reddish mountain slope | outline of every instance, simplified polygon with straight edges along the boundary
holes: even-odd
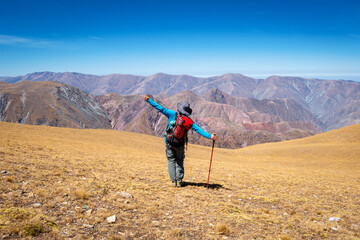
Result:
[[[186,101],[190,103],[193,110],[193,120],[200,126],[210,133],[216,132],[220,136],[219,147],[238,148],[244,144],[249,145],[266,142],[279,141],[287,139],[292,139],[312,135],[320,132],[318,128],[311,122],[292,121],[284,121],[281,116],[274,113],[265,113],[253,106],[246,106],[246,101],[252,102],[248,99],[243,99],[243,109],[239,106],[208,101],[190,91],[185,92],[163,99],[157,101],[164,106],[171,109],[176,109],[176,103]],[[115,129],[152,134],[159,136],[163,135],[167,125],[167,119],[150,106],[139,96],[120,96],[116,94],[109,94],[97,97],[98,101],[104,106],[112,117],[112,122]],[[190,135],[190,142],[206,145],[210,145],[211,141],[204,139],[195,133]],[[206,96],[215,98],[223,93],[218,90],[209,92]],[[284,116],[290,116],[294,114],[291,109],[285,110]],[[227,95],[229,100],[236,102],[237,99]],[[261,100],[258,104],[263,103],[268,105],[267,101]],[[283,107],[285,103],[278,105],[278,110]],[[252,109],[252,112],[243,111],[247,109]],[[309,117],[305,115],[304,118]]]

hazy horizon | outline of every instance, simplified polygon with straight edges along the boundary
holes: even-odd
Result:
[[[265,79],[272,76],[291,77],[299,77],[307,79],[332,80],[336,80],[353,81],[360,82],[360,73],[355,76],[349,75],[344,74],[344,75],[339,74],[335,75],[320,74],[306,73],[271,73],[273,74],[267,73],[248,73],[230,72],[214,74],[204,75],[198,74],[174,73],[160,72],[148,74],[144,74],[122,73],[111,73],[99,74],[91,73],[75,72],[65,71],[63,72],[53,72],[56,73],[63,73],[67,72],[72,73],[76,73],[88,75],[94,75],[101,76],[114,74],[127,75],[134,75],[148,77],[160,73],[171,75],[187,75],[200,78],[204,78],[223,75],[231,73],[232,74],[240,74],[249,77],[257,79]],[[34,72],[30,72],[24,74],[9,76],[0,76],[1,77],[14,77],[23,76],[29,74],[36,73]],[[45,71],[35,71],[38,72],[52,72],[54,71],[49,71],[43,70]]]

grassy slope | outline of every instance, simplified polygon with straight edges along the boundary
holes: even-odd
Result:
[[[189,145],[185,163],[185,179],[189,184],[183,188],[174,188],[169,184],[163,139],[133,133],[107,130],[83,130],[23,125],[0,122],[0,170],[8,172],[0,174],[0,233],[2,237],[17,238],[40,234],[41,238],[67,238],[74,237],[86,239],[105,237],[115,239],[137,238],[148,239],[223,239],[221,233],[227,234],[229,239],[252,239],[257,238],[280,239],[320,238],[341,239],[359,239],[360,220],[360,124],[307,138],[279,143],[263,144],[237,150],[215,149],[210,181],[213,189],[204,188],[206,184],[211,148]],[[106,218],[116,213],[117,219],[115,224],[107,223]],[[134,198],[125,198],[120,195],[121,190],[132,194]],[[327,220],[331,217],[341,217],[341,222],[331,223]],[[85,205],[93,210],[82,209]],[[83,224],[94,225],[93,229]],[[39,207],[33,203],[42,203]],[[330,228],[337,227],[337,232]]]

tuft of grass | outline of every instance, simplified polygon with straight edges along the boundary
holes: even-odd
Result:
[[[229,235],[230,231],[230,230],[229,226],[225,223],[220,223],[216,225],[215,228],[215,229],[217,233],[223,235],[227,235],[225,236]]]
[[[12,220],[21,220],[28,219],[31,215],[31,213],[23,208],[11,207],[12,208],[8,208],[0,209],[0,217],[3,216],[8,218]]]
[[[78,189],[74,191],[74,196],[78,199],[83,199],[85,200],[89,198],[90,194],[89,192],[88,192],[84,189]]]
[[[24,231],[26,235],[35,237],[39,235],[44,232],[45,232],[45,227],[43,223],[39,221],[34,221],[29,223],[24,226]]]
[[[180,239],[182,235],[181,230],[179,229],[174,229],[170,231],[169,236],[170,239]]]
[[[109,240],[124,240],[125,238],[120,236],[114,235],[110,237]]]
[[[278,238],[281,240],[292,240],[292,238],[290,236],[286,235],[282,235]]]
[[[15,181],[15,179],[13,177],[9,176],[7,176],[6,179],[6,181],[10,183],[14,183]]]

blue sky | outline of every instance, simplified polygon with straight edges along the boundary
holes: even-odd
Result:
[[[150,0],[121,0],[117,1],[101,0],[72,1],[62,0],[0,0],[0,76],[15,76],[38,71],[77,72],[102,75],[113,73],[144,75],[150,75],[160,72],[201,76],[217,75],[232,72],[257,77],[266,77],[270,75],[290,75],[328,79],[348,79],[360,81],[360,0],[304,0],[300,1],[260,0],[243,1],[181,0],[154,1]]]

